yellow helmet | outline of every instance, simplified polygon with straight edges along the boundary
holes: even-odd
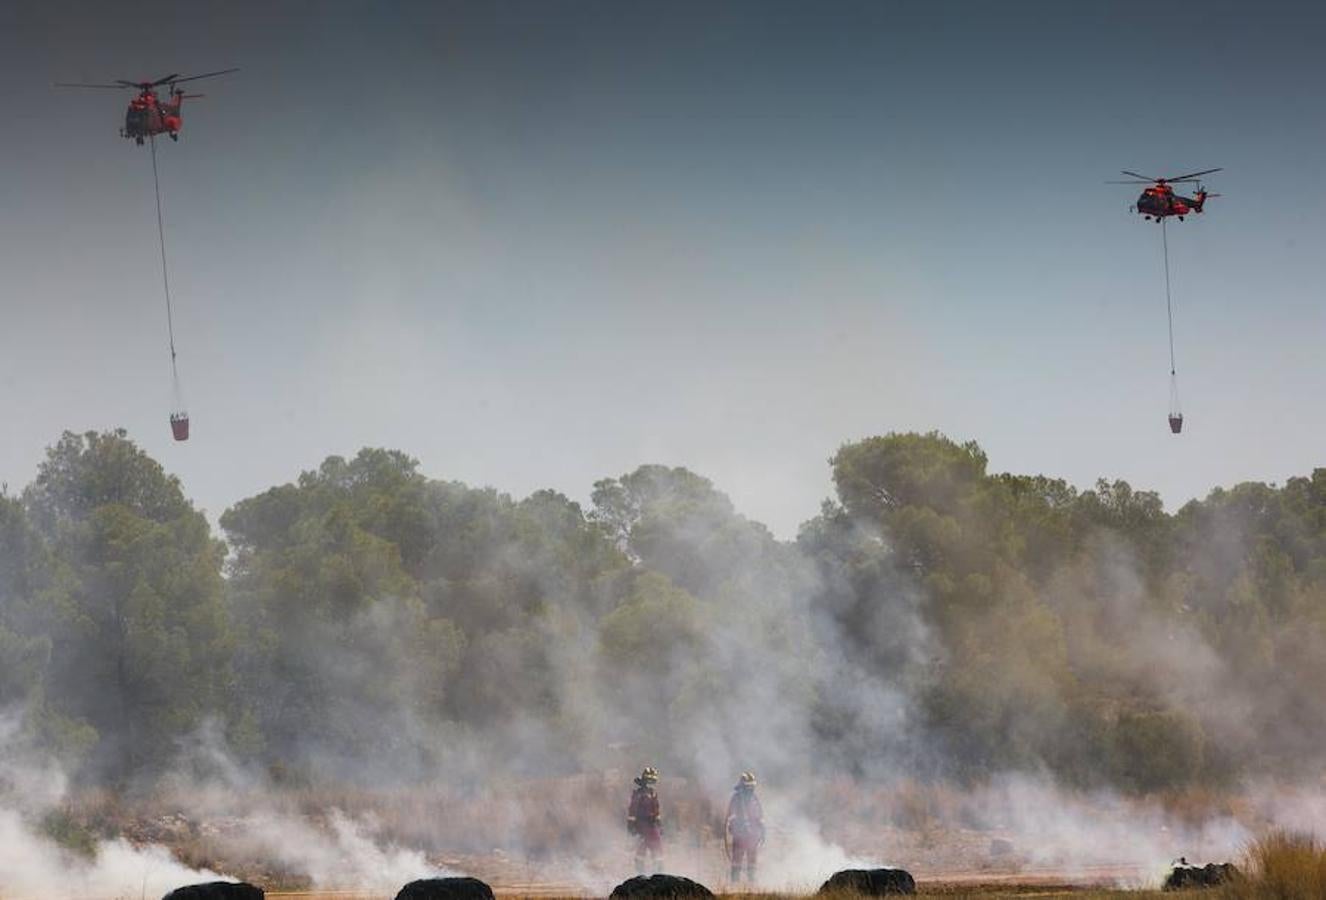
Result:
[[[752,788],[757,785],[757,781],[753,772],[747,771],[741,774],[739,781],[740,786]]]
[[[659,779],[659,775],[657,770],[651,766],[644,769],[640,777],[640,781],[647,783],[657,782]]]

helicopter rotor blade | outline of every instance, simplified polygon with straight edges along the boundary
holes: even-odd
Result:
[[[115,84],[87,83],[53,83],[54,87],[90,88],[101,89],[122,89],[128,86],[137,87],[137,85]]]
[[[1149,183],[1157,182],[1164,179],[1159,179],[1126,170],[1121,170],[1123,174],[1131,176],[1135,178],[1141,179]]]
[[[173,75],[169,80],[172,84],[213,77],[239,71],[238,67],[180,78]]]
[[[1152,184],[1152,181],[1146,181],[1138,179],[1139,180],[1108,180],[1103,183],[1109,184]]]
[[[1212,168],[1214,169],[1204,170],[1197,172],[1189,173],[1166,180],[1172,183],[1184,181],[1195,178],[1199,176],[1221,171],[1224,170],[1221,168]]]
[[[157,86],[169,83],[178,78],[179,73],[172,73],[172,74],[151,82],[151,86]]]

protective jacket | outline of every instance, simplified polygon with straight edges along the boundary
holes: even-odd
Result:
[[[738,786],[730,801],[726,821],[730,841],[729,846],[732,880],[736,881],[744,864],[748,880],[753,880],[760,846],[765,836],[762,808],[754,790]]]
[[[754,840],[757,844],[764,836],[763,814],[760,802],[754,791],[738,789],[734,792],[729,804],[727,819],[729,829],[734,839],[743,840]]]
[[[642,784],[633,791],[627,813],[627,822],[630,833],[643,836],[659,832],[661,815],[658,795],[652,787]]]

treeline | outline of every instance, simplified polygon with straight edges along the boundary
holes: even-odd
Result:
[[[174,479],[121,432],[64,434],[21,494],[0,495],[0,714],[10,748],[53,756],[84,782],[119,784],[229,759],[288,783],[330,778],[362,784],[556,773],[644,760],[707,778],[755,767],[776,776],[820,772],[976,779],[1003,771],[1048,771],[1065,783],[1140,791],[1320,771],[1326,744],[1326,468],[1282,485],[1243,484],[1166,514],[1157,495],[1107,480],[1084,492],[1052,477],[990,474],[981,449],[934,434],[893,434],[844,445],[831,461],[837,496],[788,543],[741,516],[709,481],[683,469],[649,466],[595,483],[590,509],[548,490],[518,500],[493,490],[428,479],[404,453],[369,448],[238,503],[221,516],[219,537]]]

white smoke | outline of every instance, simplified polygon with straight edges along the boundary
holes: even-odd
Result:
[[[193,868],[177,861],[168,847],[155,843],[136,844],[124,838],[96,841],[90,856],[65,848],[40,831],[42,818],[58,810],[67,796],[67,780],[53,761],[29,759],[17,746],[23,714],[16,710],[0,716],[0,894],[7,900],[66,898],[70,900],[109,900],[159,896],[179,886],[201,882],[236,879],[206,868]],[[377,841],[371,835],[373,821],[358,821],[336,810],[328,811],[323,827],[274,807],[265,809],[255,798],[272,795],[269,786],[230,756],[220,744],[219,731],[210,721],[188,743],[187,752],[218,775],[214,780],[185,782],[177,776],[170,789],[191,799],[190,809],[197,813],[234,814],[237,805],[248,806],[243,815],[229,817],[226,829],[213,829],[211,837],[218,849],[236,858],[263,859],[277,863],[285,874],[304,877],[317,889],[394,889],[411,880],[455,874],[428,862],[421,852]]]
[[[771,824],[767,841],[762,849],[756,884],[763,889],[792,893],[812,893],[834,872],[849,868],[872,868],[893,865],[886,860],[854,855],[824,836],[821,826],[798,811],[792,805],[771,796],[772,801],[765,804]]]
[[[422,852],[391,845],[382,846],[369,835],[369,824],[352,820],[338,810],[331,810],[325,828],[318,828],[303,819],[275,813],[261,813],[244,819],[241,833],[227,839],[233,848],[256,855],[261,854],[279,863],[287,871],[308,877],[316,889],[369,889],[394,890],[414,879],[455,875],[450,870],[429,864]]]
[[[0,715],[0,886],[5,898],[68,898],[72,900],[117,900],[132,897],[157,896],[183,884],[227,879],[213,871],[191,868],[176,861],[167,848],[157,845],[135,846],[123,839],[96,842],[89,857],[65,848],[39,831],[42,819],[57,809],[68,793],[67,779],[51,759],[31,759],[20,746],[24,710],[10,710]]]
[[[67,898],[71,900],[120,900],[124,898],[157,897],[184,884],[231,879],[204,869],[193,869],[175,861],[167,848],[157,845],[136,847],[122,839],[98,843],[91,860],[69,851],[34,832],[29,823],[13,810],[0,810],[0,882],[5,898]]]
[[[864,596],[845,574],[819,570],[797,547],[776,544],[752,524],[748,531],[701,521],[678,526],[666,535],[677,557],[649,561],[694,596],[699,637],[691,645],[664,648],[665,670],[639,681],[605,678],[600,665],[602,610],[578,609],[551,574],[521,572],[541,565],[515,543],[484,548],[509,571],[546,578],[547,611],[522,634],[491,636],[484,661],[513,682],[495,694],[525,691],[532,655],[544,654],[547,707],[529,708],[440,742],[424,722],[429,698],[408,679],[387,703],[348,705],[344,724],[355,734],[393,736],[397,747],[435,749],[436,771],[392,771],[397,759],[343,759],[321,770],[356,773],[366,794],[392,779],[435,786],[462,783],[491,797],[485,824],[471,805],[443,822],[418,821],[412,829],[387,829],[369,813],[345,813],[332,802],[310,814],[231,751],[217,722],[208,722],[181,750],[181,766],[172,786],[194,823],[227,823],[208,833],[223,857],[264,860],[320,889],[391,890],[412,879],[455,874],[414,846],[492,838],[479,852],[526,857],[530,877],[602,894],[631,872],[630,845],[617,820],[630,788],[629,775],[619,771],[620,805],[575,804],[576,794],[545,800],[491,790],[549,759],[578,761],[585,772],[619,759],[631,766],[672,763],[661,786],[665,810],[681,777],[710,797],[720,814],[732,778],[745,769],[759,769],[769,828],[757,885],[775,891],[809,891],[838,869],[894,865],[931,877],[1014,871],[1133,886],[1155,884],[1173,858],[1234,859],[1259,827],[1269,822],[1308,828],[1323,821],[1322,792],[1285,794],[1263,784],[1254,790],[1270,800],[1247,815],[1217,813],[1184,820],[1159,804],[1106,791],[1069,791],[1044,771],[1005,773],[976,786],[922,785],[917,793],[934,795],[919,821],[908,821],[890,791],[921,756],[945,755],[917,724],[918,682],[942,653],[921,612],[927,598],[906,574],[879,578]],[[1112,669],[1180,707],[1204,701],[1224,675],[1220,657],[1194,627],[1149,603],[1144,582],[1126,549],[1102,538],[1086,564],[1059,572],[1046,592],[1048,602],[1085,605],[1129,651]],[[0,826],[0,887],[58,896],[134,896],[217,875],[181,866],[161,847],[104,841],[86,862],[37,835],[32,824],[62,799],[67,786],[57,768],[45,763],[5,774],[23,787],[5,800]],[[348,691],[381,660],[394,660],[406,617],[382,601],[354,623],[354,653],[327,654],[318,633],[308,635],[307,656],[319,664],[320,683]],[[712,814],[703,825],[667,836],[667,869],[718,886],[728,877]],[[857,522],[849,551],[867,556],[883,571],[895,568],[885,538]],[[863,802],[835,806],[815,796],[847,777]],[[316,760],[321,748],[312,741],[291,748],[297,761]],[[639,736],[666,715],[679,724],[660,735]],[[660,709],[658,683],[678,687]],[[848,724],[816,719],[827,708]],[[1227,715],[1240,721],[1244,707],[1230,702]],[[0,741],[17,729],[0,718]],[[1049,732],[1054,722],[1036,722],[1033,730]],[[839,610],[835,596],[858,605]]]
[[[1226,861],[1236,858],[1254,835],[1245,824],[1228,815],[1214,815],[1196,824],[1185,822],[1153,802],[1126,798],[1109,791],[1071,792],[1059,788],[1047,779],[1020,774],[998,778],[972,798],[988,818],[983,824],[993,832],[1010,836],[1017,850],[1019,866],[1027,871],[1051,871],[1067,879],[1085,881],[1103,879],[1125,887],[1156,886],[1174,860],[1183,855],[1194,860]]]

